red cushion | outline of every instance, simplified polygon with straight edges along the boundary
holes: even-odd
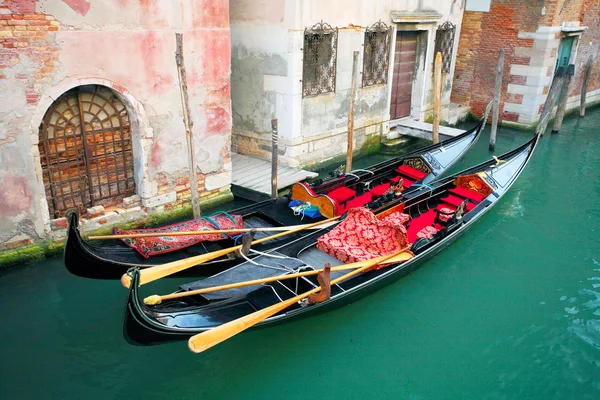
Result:
[[[390,188],[391,184],[389,183],[384,183],[373,187],[370,191],[370,192],[374,197],[378,197],[382,195]]]
[[[372,200],[373,198],[371,193],[367,192],[350,200],[346,203],[346,207],[344,207],[344,211],[353,208],[357,207],[361,207]]]
[[[453,188],[448,191],[474,201],[478,203],[482,201],[486,196],[478,193],[466,188],[462,187],[458,186],[460,187]]]
[[[339,203],[341,203],[355,196],[356,192],[353,190],[346,187],[340,187],[326,194],[330,197],[334,199]]]
[[[417,233],[423,229],[424,227],[433,225],[437,213],[435,210],[431,209],[426,212],[421,214],[410,221],[407,231],[408,239],[410,243],[414,243],[417,238]]]
[[[416,235],[417,238],[422,238],[431,239],[432,236],[438,231],[435,227],[431,226],[425,226],[424,228],[419,231]]]
[[[418,170],[412,167],[403,164],[398,169],[397,167],[396,171],[402,174],[415,179],[416,180],[421,180],[425,178],[428,174],[424,172]]]
[[[441,201],[455,206],[458,207],[464,200],[452,195],[448,195],[446,198],[442,198]],[[475,207],[474,203],[468,202],[466,207],[466,211],[469,211]]]
[[[402,177],[398,176],[397,176],[390,178],[390,181],[393,183],[397,183],[400,179]]]

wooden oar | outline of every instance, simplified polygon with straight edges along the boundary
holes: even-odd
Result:
[[[321,291],[320,286],[309,291],[289,299],[250,314],[193,336],[188,341],[188,345],[190,350],[195,353],[199,353],[247,329],[269,317],[279,312],[314,293]],[[330,284],[333,285],[345,280],[387,260],[400,254],[408,249],[408,247],[397,252],[381,258],[363,261],[363,266],[331,281]]]
[[[272,227],[256,228],[239,228],[219,230],[208,230],[180,232],[161,232],[137,234],[106,235],[98,236],[90,236],[86,239],[93,240],[117,239],[134,238],[154,237],[171,236],[184,236],[212,234],[241,233],[253,231],[258,232],[272,232],[286,231],[297,228],[306,227],[313,224],[306,224],[304,225]]]
[[[181,271],[191,267],[214,259],[233,252],[242,248],[242,244],[228,248],[172,262],[157,266],[147,268],[140,270],[140,280],[139,284],[142,285],[167,276]],[[267,241],[325,224],[339,219],[341,217],[336,217],[321,221],[315,223],[294,228],[284,232],[253,241],[250,245],[255,245]],[[129,289],[131,282],[131,277],[125,273],[121,279],[122,285]]]
[[[315,275],[324,270],[311,270],[303,272],[276,276],[266,278],[247,281],[211,287],[165,295],[152,295],[145,298],[143,302],[147,305],[157,305],[162,303],[162,301],[172,299],[224,290],[284,280],[308,276]],[[410,252],[405,251],[391,258],[387,258],[387,256],[380,257],[371,261],[377,260],[381,263],[385,262],[386,264],[403,262],[410,259],[415,256]],[[366,261],[359,261],[353,263],[330,268],[332,272],[347,270],[362,267]]]

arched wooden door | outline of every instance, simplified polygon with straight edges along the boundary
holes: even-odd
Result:
[[[133,157],[129,116],[124,105],[109,88],[97,85],[89,85],[75,88],[67,92],[54,102],[46,114],[41,125],[39,146],[44,184],[49,207],[50,215],[56,217],[63,215],[67,209],[74,207],[81,211],[93,205],[112,205],[117,203],[123,198],[135,193]]]

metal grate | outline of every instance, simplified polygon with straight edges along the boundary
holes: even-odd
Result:
[[[436,34],[435,45],[434,58],[437,53],[440,52],[442,53],[442,72],[449,73],[450,71],[452,56],[453,45],[454,41],[456,26],[449,21],[447,21],[438,27]]]
[[[389,63],[389,52],[392,33],[392,29],[380,20],[372,26],[366,29],[365,33],[364,42],[363,68],[362,85],[364,87],[379,84],[387,84]]]
[[[71,89],[55,101],[47,112],[41,125],[39,146],[42,168],[42,172],[50,214],[56,217],[64,214],[67,209],[74,207],[81,211],[92,205],[116,203],[119,199],[135,193],[132,144],[129,117],[123,104],[109,88],[93,85]]]
[[[302,79],[303,87],[303,97],[317,95],[322,93],[335,92],[336,74],[337,42],[338,31],[322,21],[311,28],[306,28],[304,34],[303,61],[303,75]]]

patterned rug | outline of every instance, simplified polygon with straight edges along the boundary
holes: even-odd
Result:
[[[153,255],[161,254],[177,250],[188,247],[203,241],[216,241],[228,238],[240,234],[238,233],[232,233],[230,234],[206,234],[174,236],[161,236],[127,239],[121,239],[125,244],[139,252],[144,258],[148,258]],[[114,227],[111,233],[115,235],[128,234],[140,234],[174,232],[179,232],[243,228],[244,222],[241,215],[230,215],[226,213],[219,213],[214,215],[170,225],[159,228],[124,230]]]

